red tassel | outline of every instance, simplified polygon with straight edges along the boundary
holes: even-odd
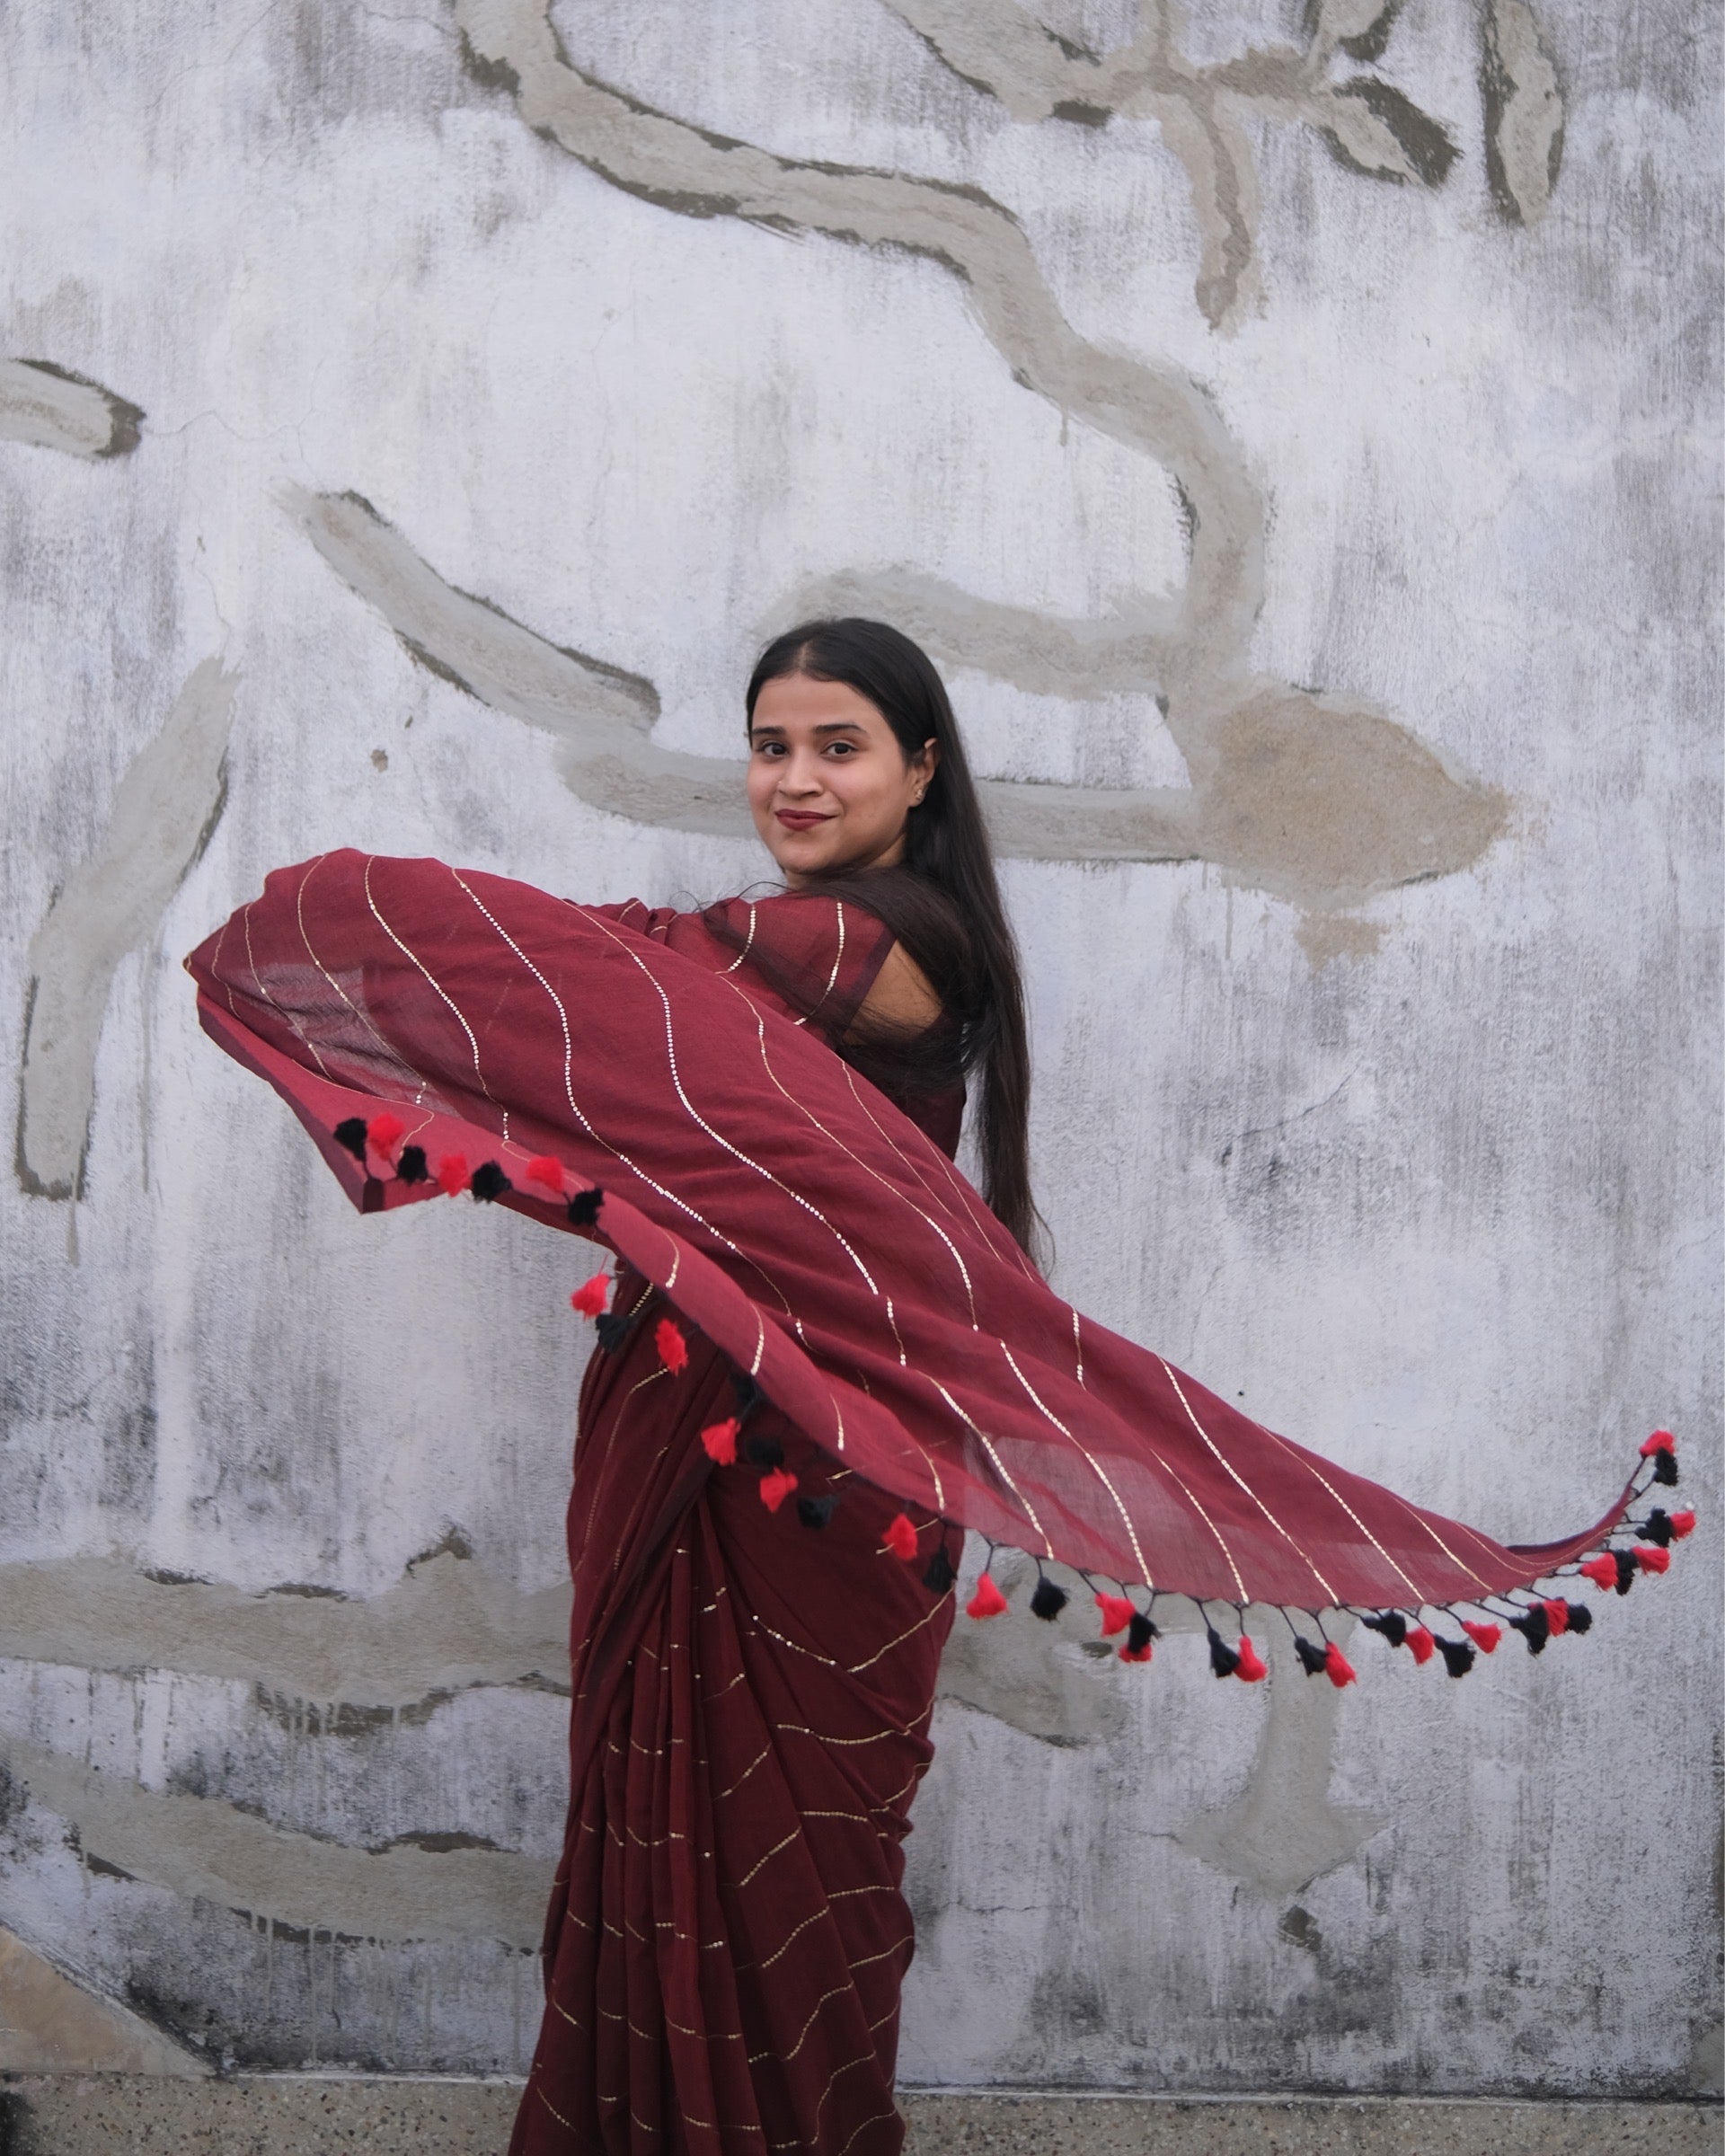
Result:
[[[367,1141],[371,1148],[385,1158],[390,1157],[392,1149],[403,1134],[406,1127],[402,1119],[389,1110],[372,1119],[367,1128]]]
[[[1570,1614],[1568,1602],[1561,1600],[1544,1600],[1543,1604],[1548,1621],[1549,1636],[1559,1637],[1568,1630]]]
[[[457,1153],[445,1154],[439,1159],[437,1170],[437,1180],[444,1194],[453,1197],[460,1193],[467,1185],[469,1179],[469,1170],[464,1155]]]
[[[1128,1627],[1135,1612],[1135,1606],[1128,1598],[1100,1593],[1095,1597],[1097,1606],[1102,1614],[1101,1636],[1105,1638],[1112,1636]]]
[[[1461,1620],[1462,1628],[1482,1653],[1489,1655],[1494,1652],[1502,1639],[1502,1627],[1496,1623]]]
[[[542,1185],[554,1196],[561,1198],[563,1194],[563,1171],[561,1162],[549,1156],[535,1156],[528,1162],[526,1171],[526,1180]]]
[[[610,1275],[600,1270],[571,1294],[570,1301],[574,1310],[583,1317],[596,1317],[606,1309],[610,1285]]]
[[[709,1457],[716,1465],[734,1465],[737,1457],[736,1441],[740,1424],[735,1417],[703,1429],[700,1434],[703,1445]]]
[[[1634,1546],[1632,1555],[1638,1566],[1644,1571],[1663,1574],[1668,1570],[1671,1560],[1668,1548],[1642,1544]]]
[[[1676,1440],[1669,1430],[1657,1429],[1642,1444],[1639,1449],[1641,1458],[1650,1457],[1660,1451],[1675,1452]]]
[[[1356,1681],[1356,1674],[1335,1642],[1328,1642],[1324,1663],[1325,1672],[1331,1683],[1338,1690]]]
[[[1142,1648],[1135,1649],[1128,1645],[1123,1645],[1119,1650],[1119,1658],[1123,1662],[1134,1664],[1149,1663],[1153,1658],[1154,1642],[1146,1642]]]
[[[905,1514],[901,1511],[891,1519],[882,1534],[882,1544],[893,1554],[907,1563],[916,1557],[918,1545],[916,1530]]]
[[[1685,1510],[1669,1515],[1669,1522],[1672,1534],[1676,1540],[1685,1539],[1694,1530],[1696,1524],[1696,1514],[1692,1510]]]
[[[1262,1680],[1267,1674],[1267,1666],[1258,1653],[1250,1639],[1243,1633],[1237,1643],[1238,1664],[1234,1674],[1242,1682],[1253,1683]]]
[[[1588,1559],[1579,1566],[1579,1573],[1602,1589],[1608,1590],[1615,1587],[1617,1581],[1617,1568],[1614,1555],[1608,1551]]]
[[[1417,1665],[1422,1666],[1431,1659],[1436,1650],[1435,1639],[1429,1630],[1420,1624],[1409,1629],[1405,1642]]]
[[[1010,1605],[987,1571],[979,1577],[975,1594],[966,1605],[966,1613],[973,1619],[986,1619],[1005,1613]]]
[[[761,1500],[770,1513],[776,1513],[785,1498],[798,1487],[798,1477],[784,1469],[775,1469],[763,1476],[758,1489]]]
[[[655,1332],[655,1341],[661,1362],[674,1375],[686,1367],[689,1357],[685,1338],[673,1321],[668,1317],[659,1321]]]

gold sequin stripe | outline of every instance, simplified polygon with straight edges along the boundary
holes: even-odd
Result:
[[[1334,1588],[1293,1534],[1282,1524],[1253,1489],[1241,1477],[1199,1420],[1176,1373],[1159,1355],[1156,1359],[1173,1388],[1187,1416],[1208,1450],[1236,1486],[1251,1498],[1269,1523],[1277,1530],[1311,1572],[1330,1604],[1339,1604]],[[1238,1571],[1235,1568],[1236,1583],[1240,1585]],[[1246,1592],[1241,1583],[1242,1597]]]
[[[898,1158],[928,1194],[930,1201],[966,1224],[978,1227],[980,1215],[986,1211],[978,1195],[957,1172],[941,1147],[930,1145],[948,1181],[960,1196],[962,1201],[955,1207],[948,1206],[929,1182],[916,1159],[905,1149],[892,1132],[883,1124],[857,1086],[855,1074],[849,1065],[841,1063],[853,1099]]]
[[[296,891],[296,920],[301,939],[311,962],[341,1002],[368,1032],[387,1060],[409,1070],[419,1082],[419,1097],[411,1105],[421,1108],[428,1082],[380,1032],[365,1009],[355,1003],[334,974],[324,965],[314,947],[304,917],[304,897],[314,876],[329,856],[321,853],[308,865]]]
[[[258,971],[252,941],[251,916],[257,901],[253,901],[242,908],[242,925],[248,966],[260,998],[279,1014],[313,1057],[320,1073],[332,1082],[340,1082],[332,1078],[315,1044],[291,1012],[279,1003],[265,986]]]
[[[613,937],[652,986],[662,1005],[668,1071],[676,1093],[686,1115],[704,1135],[746,1168],[767,1181],[818,1223],[845,1253],[869,1289],[878,1298],[881,1292],[862,1259],[845,1235],[818,1207],[735,1144],[700,1114],[686,1093],[677,1064],[671,1002],[658,977],[641,954]],[[596,923],[604,932],[611,933],[608,924],[600,920]]]
[[[842,966],[845,944],[845,915],[843,901],[835,901],[836,919],[836,948],[832,968],[827,985],[820,997],[809,1012],[792,1021],[798,1027],[804,1026],[818,1013],[830,996],[836,984]]]
[[[892,1197],[905,1203],[940,1238],[951,1258],[965,1289],[973,1330],[978,1325],[971,1277],[956,1244],[934,1219],[903,1191],[857,1154],[843,1139],[823,1124],[811,1109],[782,1082],[771,1063],[765,1019],[757,1008],[753,1011],[756,1028],[757,1042],[763,1070],[783,1099],[856,1166],[863,1170]],[[898,1342],[900,1364],[905,1361],[902,1341]],[[733,985],[733,992],[740,996],[743,993]]]
[[[1013,1375],[1037,1409],[1051,1425],[1078,1450],[1109,1493],[1125,1527],[1145,1585],[1152,1585],[1150,1570],[1137,1536],[1135,1525],[1110,1477],[1092,1453],[1041,1399],[1023,1374],[1005,1340],[997,1341]],[[1168,1471],[1216,1537],[1238,1580],[1239,1575],[1225,1539],[1171,1467]]]
[[[764,1632],[776,1643],[818,1662],[828,1668],[851,1676],[859,1675],[895,1648],[921,1631],[942,1612],[943,1601],[938,1601],[914,1623],[858,1664],[846,1666],[827,1655],[779,1631],[752,1610],[748,1613],[748,1621],[756,1630]],[[883,1550],[880,1553],[890,1556],[891,1552]]]
[[[848,2152],[864,2131],[875,2125],[898,2121],[899,2116],[895,2108],[877,2115],[862,2122],[855,2128],[837,2152],[837,2156],[848,2156]]]
[[[722,970],[726,974],[734,973],[748,961],[756,933],[757,908],[754,902],[748,902],[748,925],[746,938],[742,948],[731,963]]]
[[[554,987],[456,870],[449,871],[490,925],[545,992],[558,1012],[564,1043],[564,1090],[570,1108],[586,1135],[646,1185],[719,1242],[763,1281],[788,1315],[792,1314],[789,1300],[764,1268],[681,1197],[652,1178],[633,1159],[606,1139],[595,1127],[575,1100],[572,1089],[572,1039],[566,1007]],[[579,907],[588,923],[611,934],[607,923]],[[505,1144],[509,1144],[507,1124],[503,1135]],[[619,938],[611,939],[626,950]]]
[[[371,875],[375,857],[366,857],[362,881],[368,907],[390,941],[406,956],[455,1016],[467,1039],[473,1060],[475,1078],[487,1100],[499,1109],[502,1120],[502,1138],[506,1144],[509,1137],[508,1111],[494,1100],[483,1075],[477,1039],[463,1012],[420,958],[395,932],[378,907],[371,888]],[[451,873],[458,883],[461,879],[453,870]]]
[[[1398,1573],[1415,1599],[1416,1608],[1424,1602],[1418,1584],[1331,1483],[1310,1461],[1301,1461],[1301,1455],[1282,1436],[1254,1421],[1252,1427],[1306,1467],[1338,1506],[1393,1569]],[[1477,1573],[1453,1554],[1434,1533],[1432,1538],[1450,1559],[1477,1584],[1482,1586],[1486,1584]],[[1385,1491],[1397,1504],[1405,1505],[1393,1492]]]

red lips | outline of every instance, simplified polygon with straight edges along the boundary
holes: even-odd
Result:
[[[795,830],[807,829],[832,818],[826,813],[786,811],[782,809],[774,812],[778,821],[788,828]]]

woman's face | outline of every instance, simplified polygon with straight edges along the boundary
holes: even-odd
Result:
[[[768,682],[758,694],[749,734],[748,800],[756,829],[790,885],[826,874],[889,865],[903,858],[907,819],[933,776],[939,752],[933,738],[908,762],[880,710],[849,685],[794,674]]]

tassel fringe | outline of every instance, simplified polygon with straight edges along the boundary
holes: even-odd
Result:
[[[1405,1647],[1417,1668],[1440,1658],[1450,1678],[1464,1677],[1500,1646],[1506,1629],[1518,1632],[1536,1657],[1554,1639],[1585,1636],[1593,1627],[1594,1609],[1555,1592],[1518,1588],[1464,1605],[1422,1612],[1391,1608],[1348,1612],[1393,1648]],[[443,1153],[433,1165],[420,1144],[399,1144],[408,1127],[400,1116],[385,1109],[368,1120],[351,1117],[333,1127],[332,1138],[371,1176],[385,1163],[395,1180],[411,1188],[433,1180],[447,1196],[466,1190],[480,1202],[494,1202],[518,1188],[500,1162],[488,1159],[473,1170],[461,1153]],[[1585,1580],[1601,1593],[1626,1595],[1639,1577],[1668,1572],[1673,1546],[1694,1533],[1696,1513],[1655,1504],[1641,1518],[1625,1517],[1601,1548],[1551,1576]],[[701,1444],[716,1469],[736,1466],[740,1458],[762,1471],[758,1492],[766,1509],[776,1514],[799,1485],[776,1439],[739,1435],[764,1394],[754,1378],[738,1367],[730,1373],[737,1412],[701,1430]],[[1081,1573],[1094,1597],[1103,1639],[1125,1636],[1117,1653],[1125,1663],[1149,1662],[1159,1630],[1148,1610]],[[597,1230],[606,1193],[598,1185],[565,1196],[567,1171],[554,1157],[539,1155],[517,1162],[526,1194],[562,1201],[571,1228]],[[1285,1612],[1297,1663],[1309,1676],[1324,1675],[1339,1691],[1358,1681],[1338,1643],[1323,1635],[1322,1612]],[[1243,1628],[1244,1607],[1234,1605],[1241,1622],[1232,1640],[1205,1617],[1209,1664],[1216,1677],[1261,1683],[1269,1667]],[[599,1348],[615,1354],[628,1337],[641,1306],[625,1314],[606,1308],[612,1277],[602,1270],[571,1293],[577,1313],[594,1318]],[[1645,1470],[1632,1483],[1628,1512],[1653,1491],[1678,1486],[1676,1436],[1660,1427],[1638,1448]],[[1042,1569],[1053,1558],[1044,1551],[1029,1605],[1037,1619],[1052,1622],[1066,1610],[1071,1594]],[[653,1337],[661,1365],[675,1377],[690,1364],[688,1341],[672,1318],[663,1316]],[[882,1533],[882,1551],[912,1564],[920,1555],[920,1533],[906,1511],[898,1512]],[[922,1584],[936,1598],[951,1592],[956,1579],[942,1520]],[[981,1621],[1007,1613],[1009,1601],[986,1567],[966,1609]],[[800,1497],[793,1510],[804,1529],[825,1530],[839,1503],[838,1493]],[[1315,1624],[1319,1638],[1312,1639],[1294,1621],[1302,1614]],[[1455,1637],[1425,1620],[1446,1618],[1462,1636]],[[1153,1608],[1159,1590],[1146,1581]]]

